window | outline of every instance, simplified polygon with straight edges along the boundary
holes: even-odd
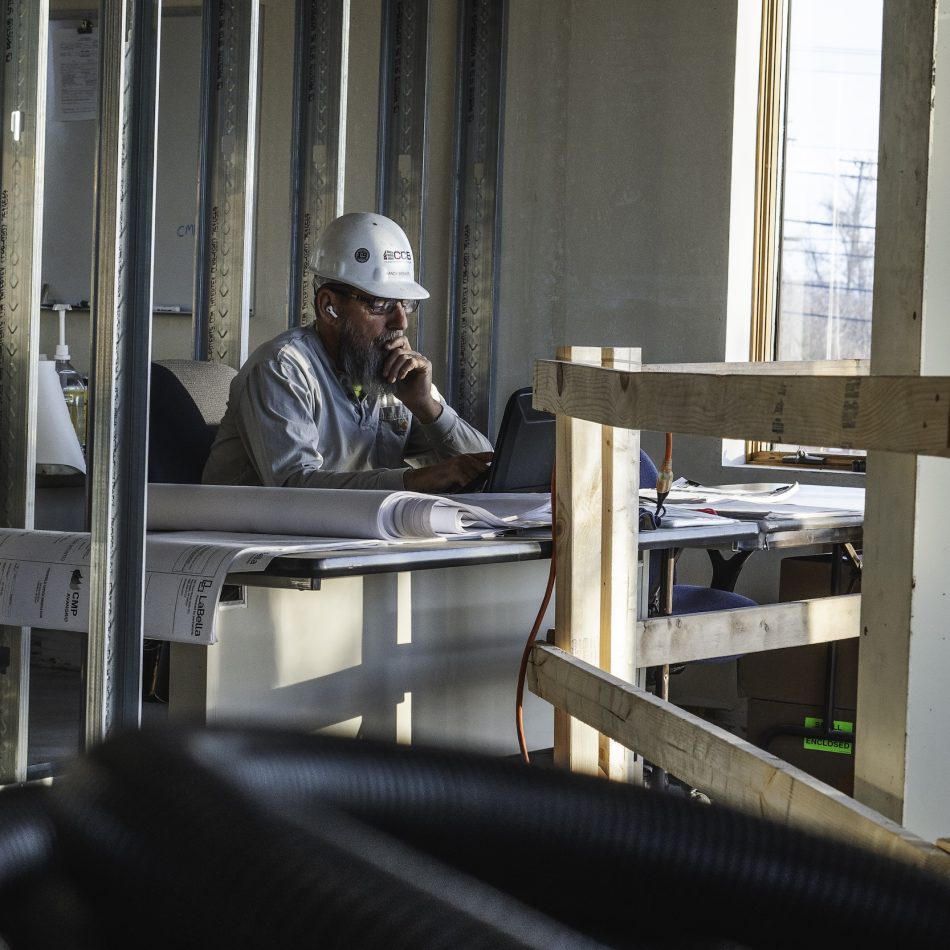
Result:
[[[753,250],[751,360],[867,359],[870,354],[882,17],[882,0],[762,0]],[[834,466],[851,467],[851,453],[825,448],[811,450],[778,444],[749,443],[747,461],[772,462],[801,450]]]

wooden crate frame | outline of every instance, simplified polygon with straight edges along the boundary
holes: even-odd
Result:
[[[530,657],[528,688],[555,706],[555,758],[572,769],[621,779],[632,772],[629,750],[710,793],[716,800],[776,820],[817,830],[950,875],[950,855],[889,819],[773,756],[636,687],[636,670],[644,666],[857,636],[860,596],[637,622],[637,518],[639,429],[760,438],[843,445],[916,455],[950,456],[950,377],[874,377],[858,362],[812,364],[774,365],[764,372],[758,364],[640,366],[638,351],[562,348],[556,360],[535,363],[534,406],[557,415],[557,489],[554,512],[558,574],[554,645],[535,644]]]

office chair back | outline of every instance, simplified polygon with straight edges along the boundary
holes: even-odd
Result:
[[[153,361],[151,368],[150,420],[148,477],[150,482],[197,484],[201,482],[202,472],[218,427],[226,409],[230,385],[237,371],[224,363],[183,360]]]

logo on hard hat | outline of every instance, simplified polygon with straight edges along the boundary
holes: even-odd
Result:
[[[384,261],[396,261],[403,260],[411,262],[412,258],[411,250],[385,250],[383,256]]]
[[[358,263],[364,263],[368,261],[370,257],[370,252],[365,247],[361,247],[355,251],[355,258]]]

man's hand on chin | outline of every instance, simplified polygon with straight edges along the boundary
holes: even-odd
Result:
[[[493,452],[481,452],[461,455],[424,467],[407,471],[404,476],[404,486],[406,490],[428,493],[450,492],[462,488],[486,470],[493,456]]]
[[[443,405],[432,396],[432,370],[430,361],[423,355],[412,350],[406,336],[401,336],[384,344],[388,352],[383,364],[381,374],[382,378],[395,386],[394,394],[423,425],[433,422],[441,415]]]

